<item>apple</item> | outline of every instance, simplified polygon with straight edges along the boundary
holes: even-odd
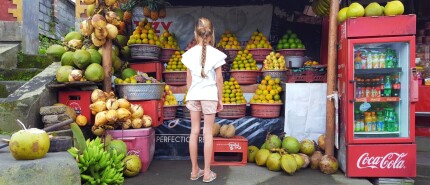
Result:
[[[48,135],[45,131],[35,128],[30,128],[32,129],[21,130],[13,134],[10,140],[9,145],[10,151],[13,157],[17,160],[30,160],[39,159],[44,157],[48,151],[50,146],[50,139]]]

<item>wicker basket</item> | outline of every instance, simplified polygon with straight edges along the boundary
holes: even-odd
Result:
[[[173,54],[177,51],[179,50],[173,49],[168,49],[162,48],[161,51],[160,57],[160,61],[165,63],[169,62],[170,59]]]
[[[245,103],[243,104],[224,104],[223,106],[223,110],[217,113],[217,117],[228,119],[236,119],[241,118],[246,116],[246,105]]]
[[[131,58],[136,59],[147,59],[158,60],[160,56],[161,51],[161,47],[155,45],[143,44],[131,44],[133,45],[129,45],[129,47],[131,51]]]
[[[186,85],[186,78],[187,74],[186,71],[168,71],[164,72],[163,71],[164,80],[166,84],[171,85]]]
[[[262,72],[262,76],[264,77],[268,75],[272,77],[270,78],[278,78],[282,81],[280,82],[286,82],[286,70],[263,70]]]
[[[255,59],[257,63],[262,63],[266,58],[266,56],[270,54],[271,51],[272,53],[272,49],[260,48],[256,48],[258,49],[251,49],[247,50],[252,54],[254,59]]]
[[[305,53],[306,49],[279,49],[281,50],[277,50],[277,52],[284,56],[305,56]]]
[[[149,84],[143,83],[138,83],[136,84],[116,84],[116,89],[118,92],[120,98],[124,98],[128,100],[152,100],[161,99],[164,89],[165,84],[163,83],[153,83]]]
[[[235,78],[240,85],[256,84],[257,82],[257,78],[260,74],[262,72],[255,70],[233,70],[231,71],[230,72],[230,78]]]
[[[170,120],[176,118],[176,112],[178,108],[177,104],[172,106],[164,106],[163,109],[163,120]]]
[[[251,103],[251,114],[253,117],[262,118],[278,118],[280,115],[281,106],[284,105],[281,103]]]
[[[232,63],[236,57],[238,53],[240,50],[236,49],[225,49],[225,50],[228,54],[228,58],[227,62],[230,63]]]

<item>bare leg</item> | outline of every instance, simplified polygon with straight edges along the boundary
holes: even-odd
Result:
[[[197,176],[198,170],[199,172],[199,167],[197,159],[198,157],[198,139],[200,132],[200,131],[201,111],[190,111],[191,121],[191,130],[189,142],[189,147],[190,157],[192,165],[192,176]]]
[[[204,127],[203,131],[204,141],[204,179],[209,179],[210,177],[210,171],[211,173],[210,165],[212,157],[213,145],[213,138],[212,131],[215,119],[215,114],[205,114],[204,117]]]

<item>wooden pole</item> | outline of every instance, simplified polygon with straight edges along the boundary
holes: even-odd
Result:
[[[106,92],[110,92],[112,89],[112,85],[111,81],[112,75],[112,64],[111,60],[112,56],[112,41],[111,39],[107,39],[105,44],[103,46],[102,54],[103,62],[103,66],[105,77],[103,81],[103,91]]]
[[[333,94],[336,88],[337,74],[336,68],[337,50],[337,16],[339,8],[339,0],[331,0],[330,3],[329,26],[328,43],[328,48],[327,81],[327,95]],[[334,101],[327,99],[326,106],[326,144],[325,153],[328,155],[334,155],[335,127],[335,112]]]

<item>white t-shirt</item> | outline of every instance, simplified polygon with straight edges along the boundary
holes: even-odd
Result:
[[[186,96],[186,100],[211,100],[218,101],[218,92],[216,84],[216,74],[215,69],[221,66],[226,63],[225,58],[227,57],[224,53],[209,45],[206,46],[206,60],[204,68],[204,71],[207,76],[206,78],[201,78],[201,64],[202,46],[196,45],[190,49],[182,55],[182,61],[185,66],[190,70],[192,78],[191,84]]]

